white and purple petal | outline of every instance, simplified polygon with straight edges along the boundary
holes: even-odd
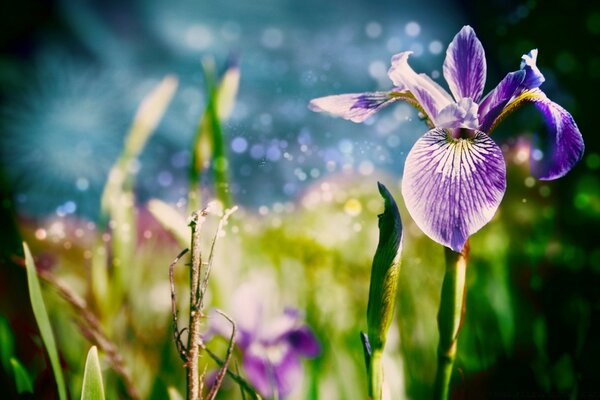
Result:
[[[464,26],[456,35],[448,47],[443,67],[443,73],[452,93],[457,101],[463,98],[471,98],[476,102],[478,102],[483,92],[486,78],[486,66],[485,53],[482,45],[471,26]]]
[[[487,133],[494,123],[494,122],[515,94],[518,94],[518,90],[521,86],[526,76],[526,72],[522,70],[508,73],[500,83],[484,98],[479,107],[479,119],[481,122],[479,130]]]
[[[257,345],[253,345],[244,353],[242,365],[250,382],[258,391],[262,395],[267,398],[273,397],[277,393],[279,398],[285,397],[291,393],[295,388],[299,387],[302,381],[302,366],[299,359],[291,349],[286,347],[272,348],[267,348]]]
[[[436,119],[436,127],[443,128],[456,128],[479,129],[478,113],[478,105],[470,98],[463,98],[457,103],[453,103],[441,110]]]
[[[443,129],[436,128],[426,133],[412,148],[406,160],[402,183],[402,192],[406,206],[413,219],[423,232],[435,241],[460,253],[469,236],[475,233],[492,219],[500,203],[506,188],[506,173],[505,164],[501,150],[485,133],[478,131],[473,132],[473,137],[454,139]]]
[[[532,176],[542,180],[550,180],[562,177],[582,158],[584,151],[584,142],[578,127],[573,118],[564,108],[553,102],[540,92],[541,96],[530,98],[536,108],[542,112],[547,128],[544,135],[536,135],[532,155],[530,159]]]
[[[275,366],[274,373],[275,371],[275,380],[278,390],[279,398],[285,398],[302,385],[303,371],[300,360],[293,351],[287,351]]]
[[[359,123],[364,121],[381,109],[402,98],[399,96],[394,96],[394,93],[398,93],[400,89],[388,92],[374,92],[333,95],[310,100],[309,109],[316,112],[327,112],[353,122]]]
[[[268,358],[264,349],[257,346],[250,346],[243,356],[242,366],[249,380],[258,392],[265,397],[272,397],[276,383],[275,384],[274,369],[272,364]]]
[[[533,89],[537,88],[545,81],[545,77],[538,68],[536,64],[537,61],[538,51],[537,49],[532,49],[529,53],[522,56],[522,60],[520,66],[521,70],[525,71],[526,75],[523,84],[524,89]]]
[[[288,307],[285,310],[283,314],[265,324],[261,332],[259,339],[264,343],[275,344],[281,340],[291,332],[298,328],[302,323],[300,313],[296,309]]]
[[[428,77],[416,73],[408,64],[408,58],[413,52],[407,51],[392,56],[391,65],[388,75],[394,84],[394,85],[406,88],[410,91],[434,125],[438,114],[441,110],[453,102],[449,94],[436,83]]]

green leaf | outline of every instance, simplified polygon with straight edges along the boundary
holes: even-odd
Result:
[[[0,316],[0,357],[1,361],[4,371],[8,373],[12,367],[11,366],[11,359],[14,355],[14,336],[10,326],[7,321],[5,317]]]
[[[92,346],[89,351],[87,356],[84,373],[81,397],[82,400],[101,400],[105,399],[105,396],[101,369],[96,346]]]
[[[33,393],[33,387],[31,379],[28,373],[24,367],[20,363],[17,359],[11,357],[10,361],[13,370],[15,382],[18,394],[21,394],[26,392]]]
[[[30,298],[31,303],[35,318],[38,325],[43,342],[47,351],[54,374],[58,390],[59,400],[65,400],[68,398],[63,375],[60,365],[59,358],[54,337],[44,302],[37,274],[32,255],[27,244],[23,241],[23,248],[24,250]]]

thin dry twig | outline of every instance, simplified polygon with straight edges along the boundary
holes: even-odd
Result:
[[[171,296],[172,315],[173,331],[174,339],[178,352],[180,356],[183,361],[187,361],[187,351],[184,344],[181,340],[181,334],[188,328],[184,328],[180,331],[178,327],[178,315],[176,295],[174,275],[174,269],[179,260],[188,252],[187,248],[180,252],[178,256],[173,260],[169,267],[169,273]]]
[[[227,368],[226,374],[231,378],[248,394],[255,400],[262,400],[262,398],[246,380],[239,375]],[[217,355],[203,344],[201,347],[203,351],[205,351],[213,361],[222,367],[224,365],[224,361]]]
[[[232,326],[232,332],[230,337],[227,352],[223,364],[216,377],[215,382],[207,396],[207,400],[213,400],[216,396],[222,384],[224,378],[228,370],[228,366],[231,360],[232,355],[233,351],[235,345],[236,325],[233,319],[223,312],[217,309],[216,311],[226,319],[229,321]]]
[[[203,302],[204,302],[205,293],[207,289],[215,252],[215,246],[220,234],[227,222],[230,216],[238,210],[238,206],[235,206],[230,209],[225,210],[225,211],[219,222],[217,229],[214,235],[209,254],[209,258],[206,267],[205,273],[201,283],[199,298],[199,309],[202,310],[204,306]]]

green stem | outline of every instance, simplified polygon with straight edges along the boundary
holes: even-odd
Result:
[[[369,359],[368,374],[369,384],[368,391],[368,395],[370,400],[378,400],[382,399],[383,381],[383,366],[382,362],[383,350],[374,350]]]
[[[465,281],[469,250],[469,243],[467,242],[461,253],[457,253],[447,248],[445,250],[446,270],[443,282],[438,317],[439,340],[438,353],[438,363],[434,389],[434,399],[443,400],[448,399],[451,376],[456,355],[458,334],[462,325],[465,310],[466,286]]]

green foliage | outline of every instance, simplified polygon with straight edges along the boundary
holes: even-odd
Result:
[[[9,324],[5,317],[0,316],[0,360],[2,364],[4,371],[7,372],[11,370],[11,358],[13,358],[15,349],[15,342],[13,333]]]
[[[34,261],[28,246],[24,241],[23,246],[24,251],[30,297],[33,312],[52,366],[60,400],[67,400],[67,393],[56,345],[52,329],[43,298]]]
[[[105,398],[104,388],[101,369],[96,346],[92,346],[89,351],[87,356],[84,373],[81,397],[82,400],[104,400]]]
[[[33,393],[33,387],[31,379],[28,373],[24,367],[20,363],[17,359],[11,357],[10,362],[12,366],[15,382],[18,394],[27,393]]]
[[[232,204],[229,192],[229,169],[225,143],[221,124],[230,117],[238,91],[240,76],[240,70],[236,60],[231,59],[227,68],[216,85],[213,61],[208,59],[203,62],[203,70],[206,84],[205,91],[207,99],[207,105],[198,126],[194,140],[192,158],[189,174],[190,188],[188,200],[189,213],[201,208],[201,202],[199,197],[200,189],[200,179],[207,166],[212,164],[213,177],[216,196],[226,208]]]

